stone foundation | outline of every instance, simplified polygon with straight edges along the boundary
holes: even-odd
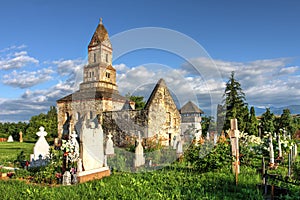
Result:
[[[86,171],[79,172],[77,173],[77,177],[78,183],[81,183],[86,182],[91,180],[100,179],[107,176],[110,176],[110,171],[108,167],[102,167],[102,168]]]

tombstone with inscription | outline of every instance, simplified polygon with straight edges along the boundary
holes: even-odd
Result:
[[[138,144],[135,150],[135,156],[134,163],[134,167],[139,167],[144,165],[145,163],[145,159],[143,151],[142,140],[140,134],[141,133],[137,133],[139,134],[139,138],[137,140]]]
[[[95,123],[91,121],[89,128],[86,127],[85,124],[83,125],[82,142],[83,147],[82,150],[82,160],[84,168],[86,171],[103,167],[104,154],[103,143],[103,131],[101,126],[95,127]]]
[[[78,166],[77,179],[80,183],[95,179],[99,179],[105,176],[109,176],[110,172],[108,167],[104,167],[104,149],[103,136],[103,132],[101,124],[96,127],[95,122],[90,122],[89,127],[86,127],[86,123],[83,123],[82,130],[80,134],[80,159],[77,164],[82,162],[82,166]]]

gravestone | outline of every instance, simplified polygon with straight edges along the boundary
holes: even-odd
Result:
[[[19,133],[19,142],[22,143],[23,141],[23,137],[22,136],[23,134],[21,130]]]
[[[214,145],[216,145],[218,140],[218,136],[217,133],[214,133],[213,137],[214,135]]]
[[[180,134],[178,134],[177,142],[178,140],[177,144],[176,151],[177,158],[179,158],[183,153],[183,144]]]
[[[104,153],[103,132],[102,127],[99,123],[96,128],[94,122],[90,122],[89,127],[86,127],[86,123],[84,122],[82,127],[82,131],[80,134],[80,149],[81,151],[80,158],[77,164],[81,166],[78,166],[77,177],[78,182],[80,183],[95,179],[99,179],[105,176],[109,176],[110,174],[109,168],[104,166],[105,162],[104,157]],[[82,165],[79,163],[82,162]]]
[[[279,132],[277,137],[278,147],[278,157],[281,158],[282,158],[282,150],[281,145],[280,134]]]
[[[82,147],[83,145],[82,152],[82,157],[83,167],[85,171],[86,171],[103,167],[104,156],[103,141],[103,133],[102,126],[100,125],[96,128],[94,122],[90,122],[90,126],[88,129],[85,124],[86,123],[83,124],[82,137]]]
[[[13,142],[14,141],[12,136],[10,135],[7,140],[7,142]]]
[[[195,138],[196,142],[195,140],[195,145],[198,146],[198,144],[200,141],[202,133],[202,130],[197,130],[195,133]]]
[[[233,173],[238,174],[240,172],[239,161],[239,146],[238,142],[239,138],[239,132],[238,128],[237,119],[231,119],[230,122],[231,123],[230,136],[231,145],[232,155],[235,160],[232,164],[232,167]]]
[[[108,136],[107,135],[108,139],[106,143],[106,147],[105,152],[106,155],[114,155],[114,150],[112,137],[113,137],[111,134],[110,132]]]
[[[269,140],[269,151],[270,161],[270,165],[272,168],[275,162],[274,161],[274,152],[272,139],[272,135],[270,133]]]
[[[143,154],[143,150],[142,141],[140,134],[141,133],[137,133],[139,134],[139,138],[137,140],[138,144],[135,150],[135,156],[134,163],[134,167],[139,167],[144,165],[145,163],[145,158]]]
[[[45,136],[48,134],[46,133],[48,132],[44,131],[44,127],[40,127],[39,129],[40,131],[35,134],[39,136],[39,138],[34,147],[34,153],[32,158],[35,160],[47,159],[46,158],[48,157],[49,153],[50,146],[49,145],[45,138]]]
[[[71,173],[69,171],[65,171],[63,175],[63,180],[62,184],[65,185],[71,185]]]

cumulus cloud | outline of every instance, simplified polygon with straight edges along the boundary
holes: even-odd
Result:
[[[28,55],[27,51],[20,51],[20,49],[24,48],[24,46],[20,46],[18,47],[13,47],[2,50],[1,53],[5,52],[6,53],[3,57],[0,53],[0,69],[5,70],[16,69],[21,68],[25,66],[33,64],[36,65],[40,62],[35,58]],[[14,50],[18,50],[17,52],[9,53],[7,53],[7,51],[11,51]]]
[[[15,70],[12,73],[4,75],[3,78],[2,82],[7,85],[14,87],[21,88],[26,88],[31,87],[35,85],[39,84],[52,79],[52,74],[55,72],[50,68],[45,68],[45,69],[34,71],[21,71],[19,72]]]

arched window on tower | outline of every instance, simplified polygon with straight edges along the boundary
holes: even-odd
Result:
[[[94,63],[96,63],[96,53],[94,53]]]
[[[108,62],[108,54],[106,54],[106,62]]]

